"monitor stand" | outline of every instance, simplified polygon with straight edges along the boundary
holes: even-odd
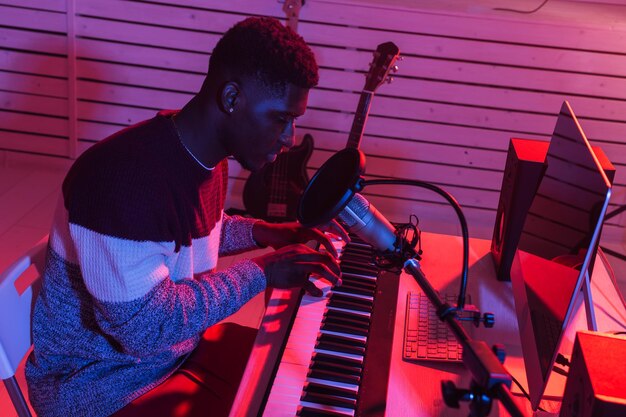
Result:
[[[593,331],[597,331],[598,328],[596,318],[591,288],[590,275],[587,269],[584,276],[584,281],[582,285],[582,292],[584,299],[586,315],[587,322],[587,326],[588,330]]]
[[[626,307],[620,294],[620,290],[616,285],[615,280],[610,277],[610,266],[607,268],[607,260],[598,253],[596,258],[593,281],[595,288],[600,315],[601,331],[606,331],[610,328],[611,316],[614,315],[621,319],[626,318]],[[565,330],[569,337],[566,343],[571,346],[565,350],[572,350],[577,331],[584,330],[585,322],[588,330],[598,332],[598,320],[593,300],[591,278],[588,271],[586,271],[578,296],[584,299],[578,298],[577,305],[580,306],[581,302],[585,304],[585,317],[579,316],[577,321],[571,317],[568,324],[569,330]],[[565,388],[566,378],[562,375],[552,371],[544,393],[544,399],[553,400],[561,398]],[[564,342],[562,339],[560,349],[562,351]],[[570,355],[566,355],[567,359],[571,359]]]

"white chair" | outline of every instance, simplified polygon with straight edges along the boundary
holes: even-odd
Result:
[[[28,406],[15,376],[18,366],[29,351],[32,344],[31,329],[31,313],[41,285],[40,278],[44,267],[48,236],[44,236],[41,240],[7,268],[0,273],[0,377],[3,381],[19,417],[31,416]],[[33,265],[35,271],[28,269]]]

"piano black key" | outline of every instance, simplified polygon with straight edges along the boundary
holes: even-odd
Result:
[[[325,311],[323,317],[334,317],[341,318],[349,320],[354,320],[360,323],[368,325],[370,321],[371,314],[363,311],[348,310],[348,309],[330,306],[327,306]]]
[[[342,253],[341,258],[341,262],[359,263],[366,266],[375,266],[371,255],[367,254],[357,253]]]
[[[346,271],[342,271],[342,278],[345,276],[351,278],[363,280],[372,282],[376,282],[376,277],[368,274],[359,273]]]
[[[374,261],[373,252],[356,251],[352,250],[344,251],[340,256],[340,262],[345,256],[345,262],[353,264],[360,265],[363,267],[371,268],[375,267]]]
[[[361,355],[361,356],[365,354],[365,347],[355,346],[348,343],[335,342],[331,341],[324,340],[324,341],[321,340],[316,343],[316,348],[321,349],[347,353]]]
[[[370,247],[369,249],[350,245],[351,246],[345,246],[341,252],[340,257],[347,256],[357,256],[365,258],[368,260],[374,260],[374,252]]]
[[[348,287],[339,291],[333,291],[330,298],[333,299],[353,302],[360,303],[367,306],[373,306],[373,296],[369,295],[352,292],[349,291],[352,290]]]
[[[344,289],[340,287],[333,288],[333,290],[337,290],[344,293],[353,293],[351,289],[355,287],[365,291],[369,291],[368,297],[373,297],[376,292],[376,283],[365,281],[361,279],[350,277],[345,275],[341,277],[342,285],[345,284],[349,286]]]
[[[340,298],[352,301],[367,301],[373,304],[373,299],[375,295],[375,290],[369,288],[365,288],[357,286],[352,284],[346,283],[344,288],[343,284],[341,289],[331,292],[331,297],[336,295],[336,298]]]
[[[357,366],[361,367],[363,362],[363,356],[344,354],[336,352],[315,349],[312,357],[312,361],[319,360],[330,363],[335,363],[340,365],[349,366]]]
[[[358,385],[329,380],[314,378],[309,377],[303,391],[303,396],[307,394],[320,394],[324,396],[332,396],[344,398],[349,401],[344,401],[344,405],[340,404],[331,404],[326,401],[310,401],[319,404],[346,406],[346,408],[355,408],[350,404],[349,400],[356,402],[358,391]],[[350,387],[348,388],[343,387],[344,385]]]
[[[359,385],[341,382],[308,377],[304,389],[305,392],[311,391],[331,394],[340,395],[356,399],[357,397]]]
[[[356,399],[338,395],[322,393],[320,393],[310,390],[308,390],[302,395],[301,400],[310,402],[318,404],[322,404],[333,405],[344,407],[351,409],[356,409]]]
[[[332,299],[332,297],[328,302],[328,306],[333,307],[343,308],[343,309],[360,311],[364,312],[371,313],[372,309],[372,306],[364,306],[363,304],[351,301],[342,300],[338,299]]]
[[[340,294],[342,293],[346,293],[359,294],[372,297],[375,291],[370,288],[364,288],[360,286],[352,284],[349,282],[343,282],[341,286],[335,291]],[[332,294],[335,294],[334,290]]]
[[[343,272],[347,273],[351,273],[362,274],[371,276],[375,277],[377,274],[377,267],[369,267],[359,263],[346,261],[344,262],[340,262],[340,268]]]
[[[344,247],[345,252],[355,251],[362,252],[367,252],[371,253],[375,251],[373,251],[371,246],[359,238],[355,239],[351,239],[353,240],[349,244]]]
[[[344,288],[343,286],[334,288],[330,293],[333,295],[341,295],[346,296],[352,298],[359,299],[368,300],[373,302],[375,294],[375,290],[356,284],[348,282]]]
[[[326,315],[321,323],[344,325],[351,326],[358,328],[364,329],[367,331],[369,328],[369,324],[362,321],[356,320],[351,320],[353,319],[337,316],[330,314],[332,315]]]
[[[362,367],[359,365],[347,364],[349,365],[338,363],[335,361],[328,361],[321,357],[313,359],[308,369],[315,370],[323,370],[327,371],[340,372],[346,375],[357,376],[361,376],[362,372]]]
[[[356,375],[335,371],[323,369],[314,368],[309,370],[307,376],[321,379],[338,381],[339,382],[351,383],[357,385],[359,384],[361,379],[360,375]]]

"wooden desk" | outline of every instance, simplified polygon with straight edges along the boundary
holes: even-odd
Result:
[[[458,387],[469,388],[470,377],[462,364],[440,364],[432,362],[406,362],[402,360],[402,352],[407,292],[420,289],[411,275],[401,274],[393,344],[387,407],[387,417],[420,416],[468,416],[468,404],[462,404],[460,409],[450,409],[443,403],[440,380],[453,380]],[[483,311],[493,312],[497,318],[493,329],[475,328],[469,324],[465,326],[472,338],[485,341],[490,345],[497,343],[505,345],[507,356],[505,366],[522,384],[526,383],[511,283],[496,281],[489,240],[471,239],[470,247],[468,292],[473,303]],[[288,314],[291,307],[288,300],[294,296],[284,291],[275,291],[259,330],[259,347],[252,355],[230,416],[256,416],[255,406],[268,371],[270,358],[278,355],[278,344],[273,341],[273,335],[287,333],[282,325],[281,316]],[[429,233],[422,233],[423,258],[421,262],[422,270],[434,287],[441,292],[458,293],[462,264],[462,241],[461,237]],[[626,322],[626,312],[602,262],[598,258],[592,280],[592,289],[595,303],[600,306],[596,311],[600,331],[618,330],[617,321]],[[563,348],[570,352],[576,329],[586,329],[584,308],[579,302],[572,326],[567,331]],[[490,416],[509,415],[497,401]],[[558,403],[544,402],[542,407],[558,412]],[[528,401],[520,396],[518,403],[531,415]],[[564,385],[561,379],[560,387],[561,393]],[[552,390],[558,392],[558,386]]]
[[[453,380],[458,387],[468,388],[470,381],[469,375],[462,365],[406,362],[402,360],[402,350],[407,292],[418,290],[418,285],[411,276],[403,273],[401,278],[395,331],[394,335],[387,415],[396,417],[411,416],[466,416],[469,412],[466,404],[458,410],[450,409],[443,403],[440,384],[443,379]],[[496,319],[493,329],[476,328],[472,325],[464,325],[473,339],[486,341],[490,346],[499,342],[505,346],[507,355],[504,365],[516,379],[527,388],[511,283],[498,281],[495,277],[495,271],[490,252],[490,240],[471,239],[470,246],[468,289],[472,302],[483,311],[494,312]],[[462,262],[462,241],[460,237],[428,233],[422,233],[423,259],[421,263],[422,270],[434,287],[441,292],[458,293]],[[620,297],[612,283],[602,258],[598,257],[591,282],[599,331],[614,331],[622,329],[618,323],[626,323],[626,311]],[[560,351],[571,353],[576,330],[587,329],[584,307],[581,296],[572,321],[566,332]],[[565,378],[553,373],[547,391],[547,397],[555,398],[562,395]],[[558,413],[559,402],[543,400],[541,408]],[[532,416],[528,401],[520,395],[518,403]],[[498,403],[490,415],[509,415]],[[513,393],[520,393],[519,388],[512,386]]]

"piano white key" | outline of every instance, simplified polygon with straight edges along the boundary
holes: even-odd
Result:
[[[314,410],[321,410],[334,413],[341,416],[354,416],[355,412],[349,408],[319,404],[309,401],[300,401],[304,387],[312,385],[324,387],[337,392],[355,396],[358,392],[358,385],[319,378],[307,377],[313,354],[322,355],[351,363],[357,366],[363,362],[363,356],[324,349],[314,348],[316,343],[324,313],[336,312],[367,319],[371,318],[371,313],[336,307],[327,307],[331,285],[323,281],[312,280],[322,289],[324,296],[319,298],[305,294],[302,298],[280,363],[263,413],[263,417],[272,417],[295,416],[298,405]],[[333,331],[323,330],[323,333],[359,343],[366,343],[367,337]],[[374,298],[367,296],[359,296],[337,287],[337,291],[349,297],[370,301]],[[359,273],[347,273],[346,276],[351,276],[355,278],[375,282],[377,278]]]
[[[293,323],[278,370],[263,413],[263,417],[282,417],[287,409],[290,417],[295,416],[302,391],[306,381],[306,377],[320,326],[326,306],[331,285],[320,280],[315,283],[324,293],[324,297],[313,297],[307,294],[303,295],[296,317]],[[284,398],[289,396],[292,400],[287,408],[283,405]]]
[[[274,380],[270,394],[262,417],[285,417],[283,416],[295,417],[303,388],[306,380],[308,369],[308,363],[303,365],[281,362]]]
[[[293,417],[296,415],[300,400],[299,395],[295,397],[288,395],[283,395],[276,393],[272,395],[274,400],[271,407],[266,407],[262,417]]]

